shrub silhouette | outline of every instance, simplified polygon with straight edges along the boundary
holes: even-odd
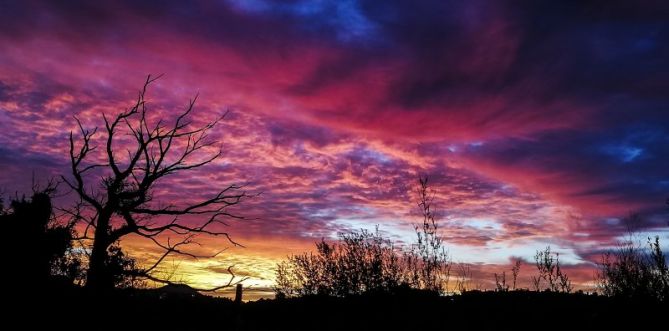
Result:
[[[135,288],[144,287],[145,283],[143,276],[143,270],[138,265],[135,259],[129,256],[123,252],[121,247],[117,242],[109,247],[108,252],[107,259],[105,263],[106,267],[105,270],[109,273],[108,277],[112,278],[115,288]]]
[[[51,184],[44,190],[35,190],[30,199],[16,197],[10,202],[9,210],[3,210],[0,214],[0,223],[8,235],[3,242],[2,252],[4,263],[16,270],[15,277],[23,282],[33,283],[39,285],[47,281],[51,275],[65,278],[69,281],[74,281],[80,274],[80,261],[73,251],[72,243],[73,235],[73,224],[60,224],[54,219],[51,195],[56,189]]]
[[[283,297],[313,295],[327,295],[344,297],[369,292],[393,292],[401,288],[406,288],[410,278],[401,262],[401,257],[388,239],[383,238],[378,232],[371,232],[362,230],[339,235],[339,242],[329,243],[323,240],[316,244],[316,252],[292,256],[278,265],[275,291],[278,297]]]
[[[635,299],[646,299],[664,301],[669,300],[669,272],[667,267],[666,258],[660,247],[659,237],[655,236],[654,240],[649,237],[645,248],[637,245],[631,240],[621,245],[615,250],[606,253],[600,265],[600,271],[598,275],[600,286],[605,295]]]
[[[442,293],[446,287],[450,270],[450,263],[441,238],[437,233],[438,228],[432,206],[433,195],[428,186],[428,178],[419,178],[418,202],[423,218],[422,223],[415,227],[417,242],[406,250],[397,249],[390,240],[383,237],[378,231],[372,232],[363,230],[339,234],[339,242],[328,243],[323,239],[316,244],[316,252],[290,256],[287,260],[278,264],[276,271],[276,284],[275,291],[278,298],[285,297],[315,295],[325,295],[343,297],[371,292],[393,293],[411,288],[423,290],[433,293]]]

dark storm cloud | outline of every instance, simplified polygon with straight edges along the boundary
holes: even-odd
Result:
[[[573,203],[583,203],[585,207],[605,206],[621,211],[637,208],[656,210],[661,207],[667,193],[669,176],[667,165],[669,153],[669,134],[664,126],[648,123],[644,125],[624,126],[589,131],[555,132],[539,136],[529,140],[507,140],[470,148],[464,153],[473,159],[480,161],[487,160],[511,172],[525,172],[527,176],[536,176],[536,184],[544,186],[546,191],[557,191],[566,199]]]

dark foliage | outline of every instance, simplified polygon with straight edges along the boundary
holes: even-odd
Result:
[[[623,297],[633,299],[665,301],[669,300],[669,271],[667,267],[666,258],[660,247],[659,237],[657,235],[654,239],[648,238],[647,247],[636,246],[633,241],[629,241],[616,249],[604,255],[603,260],[600,266],[599,281],[604,294],[611,296]]]
[[[365,230],[339,234],[339,241],[331,243],[322,240],[316,244],[316,252],[290,256],[287,260],[277,265],[275,291],[278,298],[312,295],[324,295],[344,297],[366,293],[396,293],[410,288],[417,289],[436,294],[445,293],[450,272],[450,262],[442,240],[438,233],[438,228],[432,204],[433,195],[428,186],[428,178],[419,178],[418,205],[421,211],[422,223],[415,227],[417,242],[404,250],[397,249],[389,239],[383,237],[377,230],[373,233]]]
[[[366,293],[394,293],[412,289],[418,289],[437,294],[442,292],[444,275],[441,271],[448,270],[447,261],[432,253],[428,256],[419,254],[424,251],[414,249],[406,251],[396,249],[390,240],[380,235],[378,231],[372,232],[363,230],[340,234],[338,242],[327,243],[324,239],[317,243],[315,252],[291,256],[277,265],[275,292],[279,298],[312,295],[326,295],[344,297]]]
[[[72,223],[60,224],[54,219],[51,198],[54,188],[50,186],[46,189],[35,191],[29,200],[24,197],[12,199],[8,210],[3,210],[0,214],[0,225],[7,235],[2,242],[0,250],[4,265],[10,268],[12,282],[20,284],[29,284],[38,286],[49,280],[52,275],[73,282],[81,275],[81,261],[73,250],[72,241],[74,233]]]
[[[144,287],[145,281],[143,277],[143,271],[137,264],[136,260],[123,252],[121,246],[117,244],[113,244],[108,250],[106,265],[106,269],[116,288],[135,288]]]
[[[329,295],[342,297],[361,294],[367,292],[395,292],[401,288],[407,288],[412,277],[402,260],[401,256],[389,240],[385,239],[377,232],[373,233],[364,230],[340,235],[340,242],[328,243],[323,240],[316,244],[316,252],[292,256],[277,266],[277,285],[275,289],[278,297],[285,297],[311,295]]]

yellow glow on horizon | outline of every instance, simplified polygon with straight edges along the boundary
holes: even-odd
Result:
[[[256,300],[262,298],[272,298],[276,264],[290,255],[304,252],[312,249],[314,243],[310,241],[298,241],[287,238],[274,237],[266,238],[236,238],[237,241],[243,243],[245,247],[229,247],[216,257],[195,259],[183,256],[176,255],[165,260],[155,271],[156,276],[178,283],[183,283],[195,288],[207,289],[227,284],[231,280],[227,270],[232,265],[236,281],[243,278],[247,278],[242,282],[244,289],[244,300]],[[137,237],[130,237],[122,242],[124,249],[142,265],[152,265],[162,254],[161,250],[152,243]],[[211,255],[221,249],[221,238],[202,238],[198,240],[202,245],[192,247],[199,255]],[[207,292],[208,295],[227,297],[234,297],[234,286],[214,292]],[[161,284],[152,284],[157,287]]]

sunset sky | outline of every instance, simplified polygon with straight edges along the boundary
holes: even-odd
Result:
[[[194,116],[196,121],[212,120],[229,109],[229,115],[212,132],[224,152],[223,158],[189,175],[173,179],[158,188],[164,203],[200,198],[232,183],[247,184],[247,191],[261,194],[235,209],[248,220],[229,222],[228,232],[246,248],[231,248],[214,259],[169,261],[179,280],[203,287],[227,282],[223,272],[231,264],[262,297],[272,284],[276,262],[286,256],[311,249],[315,240],[336,237],[337,232],[375,227],[401,244],[414,241],[413,224],[420,221],[414,189],[419,175],[428,175],[433,184],[441,231],[454,262],[472,263],[476,282],[488,287],[494,272],[509,271],[512,257],[532,262],[536,250],[551,244],[579,289],[591,286],[599,254],[620,239],[626,228],[621,219],[632,213],[642,214],[641,231],[669,238],[669,84],[669,5],[664,1],[312,1],[232,0],[202,1],[11,1],[0,1],[0,190],[6,198],[17,192],[30,192],[32,176],[42,181],[68,173],[68,134],[76,129],[75,114],[88,127],[103,126],[102,113],[112,115],[130,107],[147,74],[165,74],[147,92],[148,104],[158,117],[171,120],[199,92]],[[160,252],[148,242],[128,237],[123,243],[130,254],[144,262]],[[196,251],[212,253],[230,245],[223,239],[202,237]],[[63,206],[76,200],[63,186],[56,201]],[[521,281],[528,287],[533,266],[521,268]]]

